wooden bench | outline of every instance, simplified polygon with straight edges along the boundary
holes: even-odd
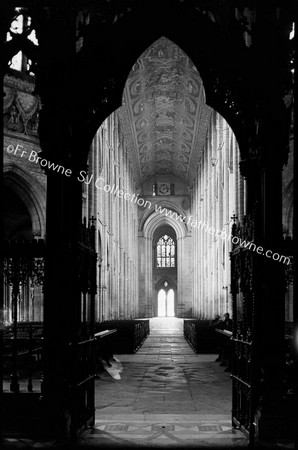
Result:
[[[113,344],[114,348],[114,352],[118,354],[131,354],[136,352],[140,347],[148,335],[149,333],[149,320],[116,320],[106,321],[99,323],[95,324],[95,331],[97,332],[112,329],[118,330],[114,337]]]
[[[41,359],[43,348],[43,324],[39,322],[18,322],[16,329],[16,338],[15,335],[15,331],[13,325],[10,325],[5,328],[3,334],[3,366],[4,370],[10,370],[15,356],[16,354],[17,364],[20,369],[25,368],[29,363],[42,361]]]
[[[210,320],[190,319],[184,319],[184,334],[185,338],[196,353],[209,353],[211,354],[219,352],[217,346],[218,346],[217,339],[215,333],[214,328],[210,326]]]
[[[219,364],[222,366],[226,366],[225,372],[226,371],[231,371],[232,367],[232,346],[231,341],[233,333],[229,330],[217,328],[215,328],[215,331],[219,337],[219,345],[218,356],[217,361],[221,363]]]

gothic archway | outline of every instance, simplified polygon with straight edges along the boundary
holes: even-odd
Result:
[[[23,203],[30,217],[31,227],[31,233],[30,238],[36,237],[41,238],[45,238],[45,223],[46,213],[45,209],[46,203],[46,195],[45,190],[38,180],[34,180],[20,168],[15,165],[11,165],[7,164],[4,168],[3,181],[4,186],[16,195]]]
[[[145,222],[142,230],[144,235],[139,237],[140,243],[144,240],[144,249],[145,261],[149,261],[144,272],[139,274],[139,284],[145,286],[144,298],[140,298],[140,315],[147,317],[152,317],[157,315],[157,291],[158,283],[165,280],[166,275],[175,287],[175,296],[176,314],[179,316],[181,312],[182,296],[185,281],[183,277],[183,269],[179,260],[179,255],[183,255],[186,242],[189,237],[186,230],[185,225],[168,217],[163,217],[157,212],[150,215]],[[165,267],[159,270],[167,272],[158,274],[158,270],[154,269],[154,256],[156,256],[155,248],[159,238],[164,234],[171,235],[176,242],[177,266],[170,274]]]
[[[108,114],[120,106],[124,83],[131,66],[143,49],[161,36],[166,36],[179,44],[199,67],[206,87],[208,104],[224,115],[234,129],[243,155],[251,147],[251,158],[242,165],[251,180],[250,213],[256,201],[259,206],[256,232],[270,247],[281,234],[280,219],[280,174],[281,156],[286,127],[284,95],[288,87],[286,66],[288,37],[286,30],[289,21],[284,8],[274,5],[258,5],[258,14],[252,9],[251,20],[256,21],[250,29],[253,46],[246,45],[243,8],[232,7],[230,2],[218,2],[219,6],[198,6],[197,2],[175,1],[153,1],[147,2],[121,1],[99,2],[91,13],[81,14],[83,21],[77,20],[79,7],[76,1],[70,15],[68,8],[60,7],[37,11],[39,19],[38,28],[42,44],[37,88],[41,93],[43,105],[40,132],[43,151],[62,159],[84,160],[95,131]],[[264,317],[263,311],[268,311],[267,322],[259,321],[257,329],[261,352],[267,355],[262,368],[265,390],[270,401],[276,387],[271,381],[272,367],[281,367],[276,350],[283,341],[282,311],[279,311],[281,289],[275,289],[272,278],[282,286],[282,273],[264,261],[260,268],[253,266],[253,273],[264,273],[263,282],[248,288],[256,297],[256,306],[260,309],[258,317]],[[47,331],[50,344],[56,341],[49,331],[55,324],[61,332],[62,342],[69,342],[69,335],[75,314],[69,319],[69,310],[74,313],[74,301],[76,297],[75,272],[61,270],[72,266],[73,254],[65,254],[65,264],[54,266],[48,278],[48,307],[50,311]],[[61,241],[55,242],[56,221],[62,231],[71,229],[72,234],[65,233],[68,248],[75,248],[80,205],[80,190],[66,182],[58,185],[57,180],[50,177],[48,208],[54,217],[49,227],[50,261],[56,260]],[[61,342],[60,338],[57,348],[53,347],[51,362],[58,367],[65,359],[64,352],[58,353]],[[55,315],[56,305],[53,299],[64,308],[60,317]],[[60,288],[59,296],[51,286],[58,278]],[[56,201],[59,197],[64,207],[56,214]],[[255,145],[256,130],[260,130],[260,147]],[[279,129],[279,134],[272,133],[272,129]],[[268,163],[268,167],[261,167],[262,162]],[[50,396],[59,390],[53,389]],[[74,58],[74,48],[78,52]],[[63,326],[70,323],[69,329]]]
[[[155,299],[156,301],[156,305],[157,317],[175,317],[177,314],[177,302],[176,300],[177,286],[173,277],[169,276],[165,276],[159,280],[155,287],[156,295]]]
[[[154,316],[158,316],[173,317],[177,315],[178,306],[177,303],[177,276],[178,268],[181,263],[177,249],[177,239],[173,228],[165,225],[162,225],[155,230],[152,242],[153,248],[153,281],[155,289],[153,299],[153,306]]]
[[[175,294],[173,289],[167,289],[167,285],[164,290],[162,287],[158,292],[157,297],[157,317],[174,317],[175,315]]]
[[[85,29],[79,44],[80,50],[77,55],[78,69],[76,81],[88,80],[84,85],[84,90],[78,91],[79,102],[86,107],[85,118],[88,114],[88,131],[91,140],[100,123],[121,105],[123,89],[130,71],[140,54],[154,42],[164,36],[178,45],[191,59],[202,75],[206,91],[208,105],[220,112],[232,126],[242,147],[247,147],[248,139],[245,139],[248,125],[244,123],[243,104],[246,108],[254,100],[247,89],[243,89],[251,69],[246,55],[248,51],[245,40],[244,11],[239,12],[238,18],[232,14],[228,7],[225,13],[215,7],[210,10],[205,6],[173,1],[160,3],[154,1],[140,5],[136,2],[127,9],[124,2],[122,12],[119,15],[119,6],[111,2],[109,6],[105,5],[105,14],[108,10],[108,19],[98,14],[91,15],[87,18],[80,16],[80,23]],[[113,47],[113,52],[104,52],[102,42],[110,43],[106,47]],[[230,25],[224,30],[221,23],[227,19]],[[236,72],[238,76],[235,81]]]

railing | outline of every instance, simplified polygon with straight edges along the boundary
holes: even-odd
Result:
[[[232,331],[227,330],[223,329],[217,329],[216,327],[215,331],[226,336],[230,338],[232,337]]]
[[[101,339],[116,332],[117,331],[116,329],[112,329],[112,330],[107,329],[107,330],[102,331],[95,334],[94,337],[94,338],[98,340],[99,339]]]
[[[14,393],[20,392],[20,380],[22,380],[22,392],[23,390],[23,378],[27,378],[27,392],[33,392],[33,379],[36,374],[36,365],[33,360],[40,362],[43,344],[42,329],[42,323],[26,322],[20,322],[21,316],[34,317],[33,311],[34,289],[38,287],[41,295],[44,280],[45,244],[44,240],[32,240],[30,241],[4,241],[3,246],[3,264],[4,302],[1,306],[4,323],[10,323],[9,327],[5,326],[1,333],[2,338],[3,366],[1,377],[3,391],[7,392],[7,372],[10,371],[10,381],[9,390]],[[39,315],[40,317],[42,308],[40,308]]]
[[[221,329],[215,328],[215,332],[217,333],[218,337],[218,356],[217,360],[222,366],[226,366],[225,372],[226,371],[231,371],[232,361],[231,345],[232,331],[227,330],[225,329]]]
[[[95,411],[94,396],[94,382],[96,374],[96,359],[99,354],[113,354],[112,342],[111,337],[117,330],[113,329],[111,330],[106,330],[96,333],[93,338],[87,339],[83,341],[70,343],[71,350],[73,357],[71,380],[71,432],[72,440],[75,441],[78,432],[86,428],[94,425],[94,415]]]
[[[252,341],[248,341],[238,337],[233,338],[233,332],[228,330],[214,329],[220,335],[219,348],[219,360],[221,364],[227,366],[226,371],[232,371],[232,420],[235,427],[240,429],[248,436],[253,434],[252,399],[252,382],[251,384],[252,375],[251,371],[252,351]]]
[[[210,326],[210,320],[188,319],[184,319],[184,334],[185,338],[196,353],[217,353],[217,342],[213,327]]]
[[[232,377],[233,381],[232,386],[233,395],[232,410],[232,420],[234,425],[245,433],[249,437],[251,442],[254,440],[254,412],[255,408],[254,403],[256,395],[253,392],[253,377],[252,352],[253,344],[252,340],[243,339],[242,337],[236,337],[232,339],[234,357],[233,360],[233,370]]]
[[[143,343],[149,333],[149,319],[139,320],[133,320],[124,319],[122,320],[114,320],[101,322],[95,324],[95,331],[103,331],[111,327],[117,329],[117,335],[115,339],[114,344],[115,353],[121,354],[126,353],[130,354],[136,352],[140,347]]]
[[[33,389],[40,391],[40,384],[37,384],[33,381],[41,378],[42,372],[42,357],[43,347],[42,324],[34,324],[20,323],[16,326],[8,327],[4,330],[3,335],[3,387],[4,392],[8,391],[19,394],[21,385],[23,390],[33,393]]]

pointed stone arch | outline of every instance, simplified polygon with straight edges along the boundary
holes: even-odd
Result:
[[[140,253],[144,254],[145,270],[139,276],[139,284],[142,289],[140,292],[140,314],[146,317],[151,317],[154,313],[154,303],[155,287],[153,284],[153,241],[156,231],[160,228],[167,227],[171,227],[174,231],[176,235],[177,261],[177,287],[176,291],[177,303],[177,315],[185,314],[190,315],[191,305],[185,306],[185,299],[182,298],[182,292],[189,292],[189,299],[192,299],[191,289],[187,276],[186,269],[181,263],[183,253],[191,251],[191,235],[186,228],[186,224],[169,217],[162,215],[155,211],[147,217],[142,227],[142,232],[139,236],[139,243]],[[167,204],[169,207],[169,202],[162,203],[162,205]]]
[[[169,289],[171,289],[171,288],[175,290],[177,289],[177,284],[173,281],[175,280],[170,279],[169,277],[165,275],[155,284],[155,288],[157,291],[162,288],[165,281],[167,281],[169,284]]]
[[[175,219],[164,214],[160,214],[158,211],[154,211],[148,216],[143,220],[141,230],[145,238],[149,239],[153,239],[154,233],[156,229],[163,225],[167,225],[171,226],[174,230],[177,237],[177,241],[183,238],[188,234],[188,230],[185,222]],[[167,209],[178,213],[179,210],[176,205],[170,202],[160,202],[161,208],[167,208]],[[181,214],[182,218],[183,211],[181,210],[178,215]]]
[[[186,216],[184,211],[178,204],[173,202],[169,200],[162,200],[157,202],[154,206],[154,211],[151,209],[146,210],[142,217],[140,221],[140,230],[144,232],[145,226],[149,231],[149,224],[156,220],[156,217],[162,217],[167,219],[170,217],[165,216],[165,212],[161,214],[159,211],[163,210],[163,207],[169,211],[176,212],[178,216],[182,218]],[[177,222],[183,226],[179,227],[179,235],[181,232],[181,236],[189,232],[189,228],[186,220],[185,222],[179,219]],[[171,222],[165,221],[171,225],[175,219],[171,219]],[[178,225],[175,229],[177,235],[178,237]]]
[[[33,237],[36,237],[44,239],[46,232],[46,193],[44,188],[35,178],[34,180],[23,170],[18,166],[14,164],[8,164],[4,166],[3,181],[4,185],[11,189],[22,201],[28,210],[32,223],[32,231]]]
[[[88,133],[91,140],[103,120],[121,106],[124,87],[131,69],[141,54],[154,42],[163,36],[173,42],[186,53],[200,72],[205,87],[207,104],[224,116],[237,136],[241,148],[246,149],[248,144],[243,110],[251,99],[247,98],[247,90],[244,85],[250,70],[248,52],[239,20],[228,11],[225,20],[229,18],[230,26],[222,27],[221,18],[223,11],[214,7],[213,12],[207,8],[179,1],[163,2],[151,1],[140,4],[136,3],[125,10],[125,5],[122,13],[113,12],[114,4],[110,5],[111,21],[101,23],[100,14],[91,14],[81,50],[77,56],[77,72],[75,76],[75,85],[84,85],[78,91],[78,98],[83,97],[81,102],[86,108],[86,114],[81,114],[88,122]],[[108,42],[113,51],[108,53],[103,50],[103,42]]]

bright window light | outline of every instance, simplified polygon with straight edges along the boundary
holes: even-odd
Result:
[[[289,38],[291,40],[294,38],[295,34],[295,23],[292,24],[292,29],[290,33]]]
[[[16,17],[11,24],[11,26],[10,30],[14,33],[16,33],[21,34],[23,30],[24,15],[20,15]]]
[[[12,59],[9,64],[10,68],[15,70],[20,71],[22,70],[22,51],[19,51]]]
[[[36,33],[35,30],[32,30],[30,34],[28,35],[28,39],[34,43],[36,45],[38,45],[38,41],[36,37]]]

